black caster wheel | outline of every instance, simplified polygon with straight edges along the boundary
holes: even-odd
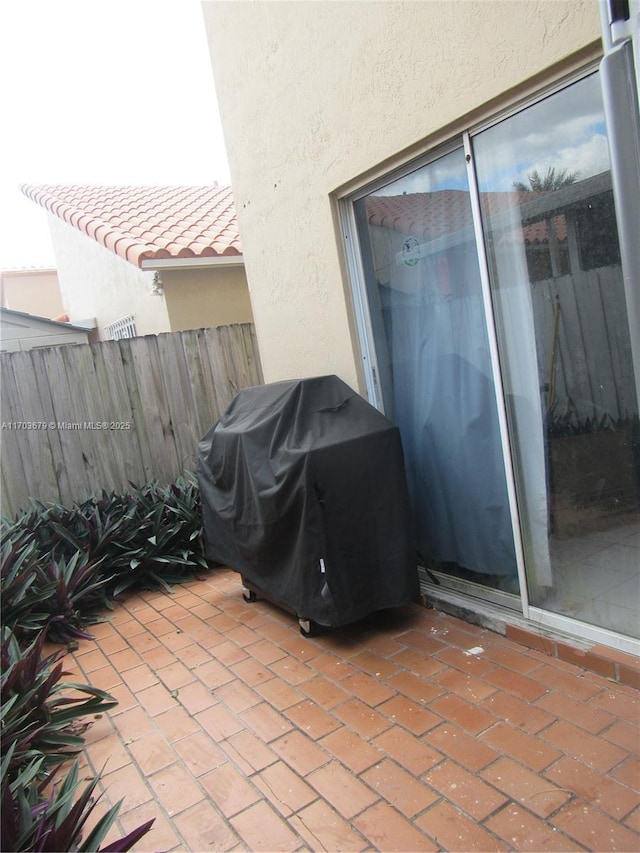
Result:
[[[251,603],[255,602],[258,597],[256,593],[252,590],[245,588],[243,588],[242,592],[243,598],[246,602]]]
[[[303,637],[308,638],[316,636],[318,626],[311,620],[300,618],[299,620],[300,632]]]

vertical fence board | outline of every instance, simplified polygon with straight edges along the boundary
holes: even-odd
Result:
[[[123,360],[124,347],[119,346],[119,341],[110,341],[100,344],[94,344],[92,348],[96,369],[96,377],[101,388],[105,407],[104,413],[110,424],[129,426],[121,429],[114,425],[112,441],[118,468],[117,481],[113,483],[114,488],[126,489],[129,482],[144,482],[144,469],[139,437],[135,421],[127,384]]]
[[[28,504],[28,498],[70,504],[103,489],[108,491],[151,480],[166,482],[196,466],[197,444],[229,403],[238,389],[260,382],[259,359],[251,325],[225,327],[105,342],[0,354],[2,421],[9,423],[46,422],[47,430],[13,430],[5,427],[2,432],[2,514],[13,515]],[[131,429],[94,429],[96,423],[131,423]]]
[[[216,379],[214,369],[209,352],[207,330],[203,329],[198,331],[197,341],[198,351],[198,357],[203,369],[204,392],[207,395],[211,409],[212,415],[210,424],[205,428],[204,432],[218,420],[223,411],[220,407],[219,402],[219,397],[216,387]]]
[[[168,407],[171,414],[171,425],[177,456],[177,464],[180,469],[194,469],[196,462],[196,454],[195,437],[197,430],[193,414],[188,385],[188,375],[182,347],[178,338],[169,334],[161,334],[157,338],[159,361],[163,378]]]
[[[91,345],[74,347],[65,347],[64,356],[68,376],[74,392],[72,397],[73,421],[77,426],[77,438],[80,443],[90,485],[102,482],[114,483],[117,479],[117,465],[108,430],[94,428],[97,423],[102,423],[104,407],[97,378],[92,354]]]
[[[15,383],[10,364],[7,360],[2,360],[0,364],[0,397],[2,428],[0,439],[0,451],[2,455],[2,513],[9,516],[13,516],[21,506],[28,504],[29,486],[21,455],[21,443],[13,427],[20,413],[15,396]]]
[[[202,438],[213,424],[216,416],[213,400],[213,384],[210,371],[202,360],[199,343],[200,331],[195,331],[183,335],[182,344],[183,342],[186,369],[188,374],[188,383],[191,393],[191,400],[198,439]]]
[[[156,337],[131,338],[131,350],[141,405],[154,462],[154,478],[164,482],[170,479],[173,472],[178,469],[178,459],[176,450],[171,417],[168,407],[161,371]]]
[[[638,413],[630,346],[628,318],[620,267],[608,267],[595,270],[577,272],[572,275],[536,282],[532,291],[538,353],[542,382],[549,381],[548,370],[552,352],[553,306],[557,294],[560,305],[560,321],[556,357],[555,383],[556,415],[573,414],[578,421],[594,417],[598,420],[607,414],[614,422],[619,418],[626,418]]]
[[[225,361],[222,340],[225,327],[220,327],[214,336],[211,329],[205,330],[205,341],[207,356],[211,366],[214,386],[214,393],[217,409],[220,414],[225,410],[237,392],[233,380],[228,374]]]
[[[624,290],[620,283],[622,272],[619,267],[607,267],[597,270],[601,294],[605,325],[607,329],[613,375],[610,379],[615,385],[619,408],[618,417],[626,418],[638,412],[638,402],[636,397],[634,369],[631,351],[629,318],[626,305]],[[638,330],[634,329],[632,334],[639,334]]]
[[[42,408],[35,379],[31,358],[29,352],[16,352],[13,354],[18,376],[22,374],[27,377],[27,381],[17,381],[15,374],[9,378],[9,388],[16,402],[15,410],[18,423],[22,422],[23,428],[17,431],[21,447],[20,455],[25,469],[25,476],[29,484],[33,484],[37,494],[42,501],[51,501],[56,499],[59,491],[54,462],[48,435],[48,430],[41,427],[32,429],[28,426],[43,423]]]
[[[0,469],[0,479],[1,499],[0,510],[3,516],[9,519],[13,519],[20,509],[28,505],[28,495],[25,484],[23,493],[16,492],[14,487],[13,494],[9,497],[10,492],[15,482],[12,476],[13,472],[10,472],[8,467],[2,466]]]
[[[585,352],[588,372],[592,379],[592,390],[595,415],[598,420],[607,415],[616,416],[618,409],[618,403],[611,354],[609,337],[604,315],[599,279],[596,269],[583,273],[580,291],[576,299],[579,321],[585,346]]]
[[[256,334],[254,324],[244,324],[239,327],[243,339],[245,356],[249,371],[249,387],[259,385],[263,383],[263,377]]]
[[[564,362],[568,386],[570,390],[574,406],[583,406],[583,401],[592,401],[594,392],[592,378],[589,370],[589,363],[578,307],[578,299],[570,277],[564,277],[565,286],[558,285],[558,290],[561,308],[559,331],[559,346],[567,357]],[[587,402],[585,416],[593,417],[593,406]]]
[[[74,422],[75,408],[73,403],[75,392],[73,381],[70,382],[64,357],[64,347],[55,347],[41,351],[45,361],[48,379],[51,389],[51,397],[55,413],[53,419],[62,454],[61,468],[64,466],[72,500],[80,499],[87,494],[91,487],[81,445],[78,439],[76,430],[70,427]]]
[[[47,424],[47,435],[55,465],[56,476],[60,493],[71,493],[71,485],[63,451],[57,422],[56,411],[52,394],[52,388],[47,367],[47,362],[42,350],[36,349],[31,352],[31,363],[34,374],[34,378],[42,408],[41,413],[42,418]]]
[[[236,389],[246,387],[251,384],[249,367],[246,362],[246,356],[243,338],[237,327],[227,326],[228,337],[227,341],[228,365],[228,369],[233,372]]]

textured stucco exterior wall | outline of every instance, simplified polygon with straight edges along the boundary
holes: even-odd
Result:
[[[596,0],[425,0],[418,2],[229,2],[203,0],[203,8],[238,214],[244,255],[264,373],[267,381],[333,372],[361,390],[358,349],[332,193],[404,151],[460,129],[462,117],[478,116],[483,106],[502,98],[504,93],[562,63],[578,51],[596,53],[600,32]]]
[[[169,270],[164,268],[161,272],[165,298],[171,331],[176,331],[240,323],[253,322],[253,317],[244,267],[240,266],[224,267],[220,265],[209,268],[197,268],[189,270]]]
[[[49,214],[49,222],[64,308],[72,323],[95,316],[98,327],[91,340],[102,340],[106,338],[104,326],[129,315],[134,317],[137,335],[154,334],[170,331],[169,320],[164,296],[150,294],[154,273],[140,270],[55,216]]]
[[[41,270],[12,270],[0,272],[2,299],[2,307],[53,319],[63,314],[63,305],[56,270],[43,269]]]

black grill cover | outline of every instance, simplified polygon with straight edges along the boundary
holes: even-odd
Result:
[[[334,375],[247,388],[239,393],[217,423],[199,443],[198,476],[201,491],[206,557],[240,572],[248,583],[294,611],[298,616],[326,626],[345,625],[377,610],[412,602],[418,593],[415,543],[412,535],[406,482],[399,430],[380,413]]]

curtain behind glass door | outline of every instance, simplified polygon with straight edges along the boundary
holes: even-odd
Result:
[[[356,202],[356,217],[363,256],[369,310],[386,413],[401,430],[421,563],[432,570],[487,587],[518,593],[516,564],[496,404],[464,155],[459,149]]]

